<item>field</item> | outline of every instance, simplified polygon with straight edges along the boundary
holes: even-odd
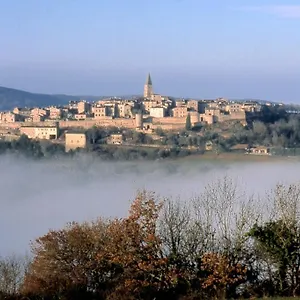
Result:
[[[266,155],[268,156],[258,155],[249,155],[242,153],[222,153],[218,154],[210,152],[206,152],[206,153],[198,155],[193,155],[182,158],[182,159],[187,160],[193,160],[214,161],[241,162],[270,162],[291,161],[299,161],[300,157],[276,156],[272,156]]]

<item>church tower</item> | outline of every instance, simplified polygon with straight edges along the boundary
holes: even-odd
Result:
[[[149,72],[145,85],[144,86],[144,97],[147,98],[151,98],[151,97],[153,94],[153,89],[151,77]]]

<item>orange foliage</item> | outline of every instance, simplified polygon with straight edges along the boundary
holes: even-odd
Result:
[[[243,282],[246,278],[246,274],[247,270],[246,267],[239,264],[232,264],[228,258],[220,254],[214,253],[207,253],[202,256],[201,263],[201,270],[205,275],[202,281],[202,288],[207,289],[211,289],[216,292],[220,299],[225,295],[219,295],[225,293],[225,289],[228,285],[232,285]]]
[[[121,265],[124,271],[122,283],[118,285],[116,291],[124,293],[142,293],[144,289],[151,288],[153,290],[162,290],[169,285],[172,280],[172,275],[168,268],[168,259],[162,256],[161,251],[161,242],[156,233],[157,221],[160,209],[162,204],[156,202],[153,194],[147,194],[144,192],[139,194],[135,201],[132,204],[128,218],[121,220],[116,220],[110,224],[108,231],[110,237],[110,241],[107,245],[109,250],[110,260],[116,264]],[[97,254],[99,260],[103,259],[103,255],[107,255],[107,252]]]
[[[100,221],[93,224],[81,224],[73,223],[63,230],[53,231],[36,240],[32,247],[35,257],[30,270],[25,279],[23,291],[27,294],[58,294],[70,289],[81,287],[88,287],[96,292],[102,284],[108,283],[111,290],[111,298],[116,293],[135,295],[142,294],[146,288],[155,291],[161,291],[175,284],[177,276],[175,269],[169,266],[168,259],[161,254],[161,242],[156,232],[157,222],[162,203],[157,203],[153,194],[142,192],[137,196],[136,200],[132,203],[128,217],[123,219],[117,219],[106,222]]]
[[[32,245],[32,251],[34,255],[34,259],[32,263],[29,271],[25,278],[23,289],[23,293],[58,293],[61,291],[69,289],[75,286],[88,286],[89,282],[89,278],[94,270],[98,270],[98,265],[96,265],[96,257],[100,248],[102,247],[102,243],[105,239],[105,231],[107,224],[100,220],[98,222],[90,224],[84,224],[72,223],[65,229],[57,231],[51,231],[42,237],[37,239]]]

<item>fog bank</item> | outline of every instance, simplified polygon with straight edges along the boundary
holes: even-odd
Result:
[[[237,163],[213,163],[191,160],[180,160],[172,162],[104,162],[83,156],[79,158],[56,160],[31,161],[10,156],[0,156],[1,179],[0,184],[1,193],[0,204],[0,256],[13,252],[22,253],[29,249],[29,242],[37,237],[46,233],[50,228],[55,229],[62,227],[68,222],[75,221],[92,220],[99,216],[110,217],[126,215],[130,203],[139,189],[145,189],[155,191],[158,195],[176,198],[189,199],[202,192],[205,185],[226,175],[233,179],[249,194],[259,194],[263,197],[272,188],[278,183],[293,183],[299,180],[299,172],[300,162],[281,162],[263,163],[259,162]]]

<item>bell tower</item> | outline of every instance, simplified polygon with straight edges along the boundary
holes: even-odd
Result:
[[[153,94],[153,89],[152,82],[150,74],[150,72],[147,77],[146,84],[145,82],[144,89],[144,97],[147,98],[151,98],[151,97]]]

